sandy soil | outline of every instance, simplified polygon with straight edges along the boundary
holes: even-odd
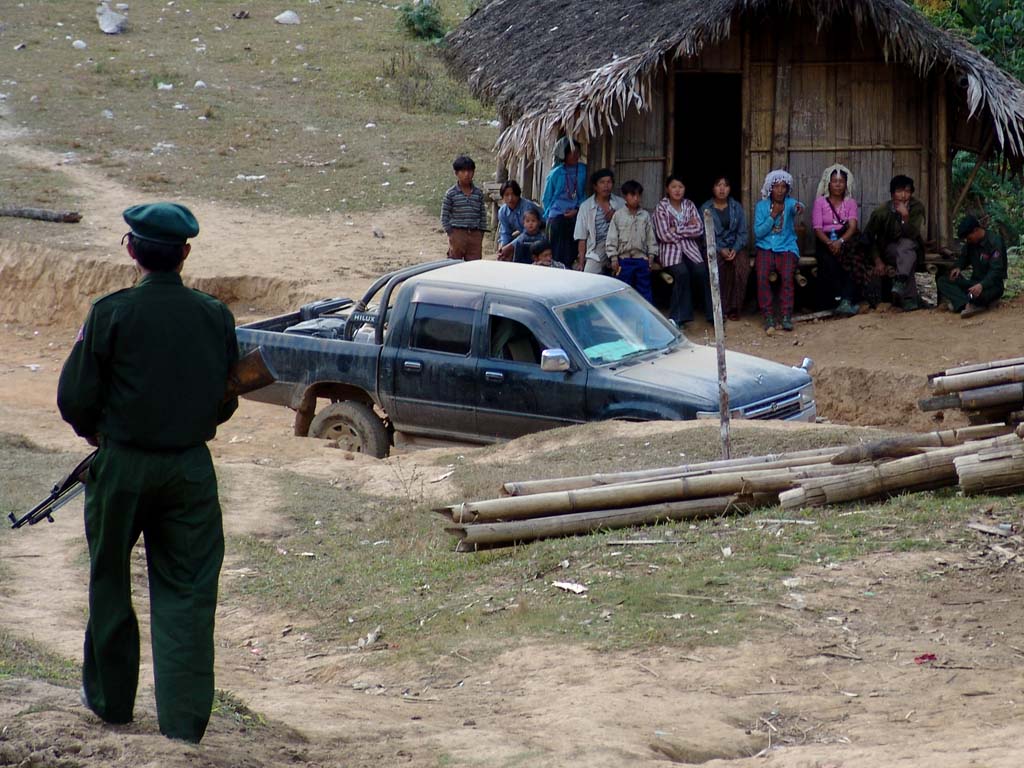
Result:
[[[790,626],[786,634],[730,648],[700,648],[686,656],[667,648],[601,655],[581,647],[513,646],[486,662],[461,648],[422,664],[367,664],[366,654],[316,644],[285,630],[291,619],[223,603],[218,612],[217,686],[234,692],[273,723],[244,734],[219,718],[199,748],[170,742],[157,735],[149,663],[145,662],[135,724],[107,728],[77,704],[77,692],[25,680],[0,678],[0,765],[97,766],[116,764],[174,766],[373,765],[613,766],[679,763],[742,767],[1019,766],[1022,736],[1021,644],[1014,635],[1022,617],[1020,574],[995,571],[971,552],[936,554],[882,553],[861,562],[808,569],[788,584],[785,601],[758,606]],[[91,296],[128,284],[132,271],[116,244],[124,229],[118,213],[137,198],[83,163],[61,167],[90,203],[77,229],[53,224],[51,241],[23,244],[24,224],[0,218],[0,431],[25,435],[46,447],[85,451],[54,411],[55,379]],[[430,218],[404,211],[347,219],[287,219],[190,200],[204,228],[185,270],[192,282],[230,299],[240,315],[279,310],[320,295],[352,295],[386,268],[439,256],[444,248]],[[969,321],[929,312],[906,316],[877,312],[842,321],[801,325],[794,334],[766,338],[753,320],[730,324],[731,347],[795,364],[805,355],[815,358],[821,411],[834,421],[916,428],[934,423],[912,407],[927,373],[964,361],[1019,355],[1019,303]],[[322,477],[358,479],[364,492],[399,494],[401,473],[388,465],[291,436],[289,412],[246,401],[211,446],[221,472],[231,476],[224,504],[228,532],[275,535],[273,472],[285,469]],[[0,595],[2,629],[39,640],[71,658],[80,654],[85,598],[79,506],[36,535],[5,536],[1,557],[13,574]],[[442,450],[405,454],[389,460],[431,478],[443,473]],[[61,158],[10,142],[0,152],[53,167]],[[508,445],[511,455],[544,445],[543,435]],[[39,600],[31,574],[48,574],[46,600]],[[243,569],[229,556],[223,579],[245,578]],[[145,631],[145,583],[140,577],[138,609]],[[423,489],[440,499],[448,489],[439,482]],[[914,663],[923,652],[937,654],[934,664]],[[608,425],[608,430],[643,430],[645,425]]]

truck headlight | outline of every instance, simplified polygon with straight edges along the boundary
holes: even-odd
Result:
[[[814,388],[813,382],[800,389],[800,404],[801,410],[805,409],[815,403]]]

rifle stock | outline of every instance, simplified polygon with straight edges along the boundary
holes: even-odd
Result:
[[[244,355],[233,365],[229,371],[225,396],[226,400],[254,391],[270,384],[277,380],[276,374],[264,356],[262,347],[256,347]]]
[[[15,529],[28,525],[34,525],[44,519],[53,523],[52,513],[84,491],[84,483],[90,466],[99,449],[92,452],[81,461],[64,480],[54,485],[48,497],[40,502],[20,518],[16,518],[13,512],[7,516]],[[261,346],[249,352],[234,363],[229,371],[224,400],[228,400],[266,386],[276,381],[276,375],[263,355]]]

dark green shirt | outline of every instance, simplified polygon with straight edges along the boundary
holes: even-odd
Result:
[[[891,201],[882,204],[873,211],[864,228],[864,233],[871,238],[871,254],[879,258],[887,245],[902,238],[916,240],[919,258],[923,256],[926,221],[926,211],[924,205],[916,198],[911,197],[908,206],[908,220],[904,222]]]
[[[999,234],[991,230],[986,230],[985,237],[977,244],[965,243],[957,260],[956,267],[964,271],[969,269],[971,273],[971,280],[982,285],[983,290],[1002,286],[1007,274],[1007,265],[1006,254],[1003,241]]]
[[[228,419],[238,406],[237,397],[224,402],[229,367],[239,358],[233,316],[225,305],[213,297],[186,287],[176,271],[148,274],[137,286],[110,294],[95,301],[62,371],[59,382],[57,401],[62,417],[84,438],[99,434],[110,440],[150,450],[174,450],[195,446],[213,438],[218,424]]]

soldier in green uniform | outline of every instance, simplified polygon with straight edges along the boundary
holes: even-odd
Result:
[[[199,226],[189,209],[171,202],[133,206],[122,214],[129,227],[127,250],[142,275],[137,285],[95,300],[58,380],[58,406],[65,421],[99,450],[89,472],[85,506],[85,529],[90,555],[89,616],[84,643],[83,702],[107,723],[126,723],[132,719],[138,679],[140,633],[131,600],[130,558],[140,534],[144,536],[148,567],[155,686],[160,732],[169,737],[199,743],[210,717],[214,688],[214,615],[224,543],[216,477],[206,443],[237,408],[237,398],[225,399],[229,367],[239,358],[233,318],[227,307],[215,298],[183,286],[180,272],[191,247],[185,240],[198,235]]]
[[[959,312],[964,319],[984,311],[1003,295],[1007,269],[1006,254],[1002,238],[995,232],[982,228],[977,217],[968,214],[959,224],[957,235],[965,243],[955,265],[946,276],[938,277],[937,284],[941,307],[948,302],[948,309]],[[964,276],[966,270],[970,270],[970,277]]]

